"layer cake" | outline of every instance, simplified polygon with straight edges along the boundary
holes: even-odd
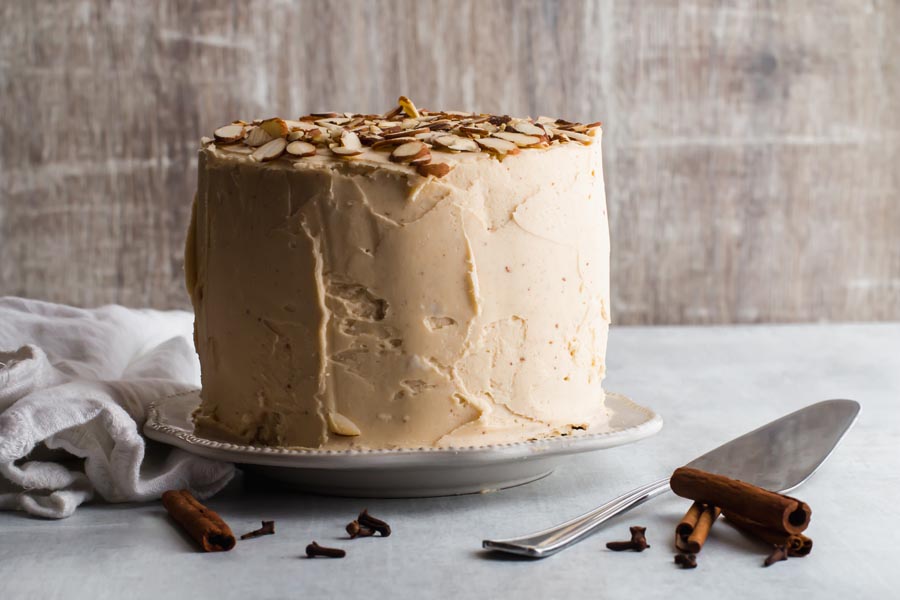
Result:
[[[204,140],[199,155],[199,180],[185,252],[186,281],[195,311],[195,339],[202,369],[202,404],[194,416],[199,433],[246,444],[329,449],[361,449],[475,446],[594,431],[607,424],[602,385],[609,323],[609,241],[598,124],[583,125],[552,118],[520,119],[494,115],[420,110],[402,96],[397,108],[385,114],[319,113],[295,119],[276,118],[228,124]]]

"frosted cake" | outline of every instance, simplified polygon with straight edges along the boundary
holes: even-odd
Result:
[[[609,241],[598,123],[583,125],[562,120],[423,110],[402,96],[398,107],[385,114],[320,113],[293,119],[240,120],[217,129],[199,151],[199,180],[185,252],[186,283],[195,311],[195,339],[202,369],[202,402],[194,418],[200,434],[247,444],[330,449],[470,446],[509,442],[595,430],[607,424],[603,385],[609,322]]]

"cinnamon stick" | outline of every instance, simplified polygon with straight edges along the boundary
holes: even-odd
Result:
[[[722,511],[718,507],[705,505],[695,501],[676,528],[676,534],[675,547],[682,552],[695,554],[700,552],[708,536],[712,526]]]
[[[790,557],[802,557],[810,554],[813,544],[813,540],[802,534],[792,534],[768,529],[753,521],[741,515],[730,513],[725,513],[725,518],[733,525],[740,530],[751,536],[759,539],[774,546],[784,546]]]
[[[745,482],[687,467],[683,467],[676,470],[671,477],[670,486],[677,495],[710,505],[719,507],[724,511],[741,515],[769,529],[794,534],[800,533],[807,528],[811,514],[809,506],[799,500],[749,484]]]
[[[198,542],[205,552],[229,551],[235,546],[235,538],[230,528],[219,515],[202,504],[187,490],[171,490],[165,492],[162,497],[162,503],[172,518],[182,526],[194,540]]]
[[[676,535],[685,538],[691,534],[696,526],[697,522],[702,511],[703,511],[704,505],[699,502],[694,502],[685,515],[676,527]]]

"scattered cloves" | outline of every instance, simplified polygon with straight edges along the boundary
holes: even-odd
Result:
[[[637,552],[641,552],[650,547],[645,537],[646,527],[636,526],[631,526],[630,530],[632,537],[630,541],[613,541],[606,544],[607,548],[614,551],[619,551],[632,550]]]
[[[674,560],[675,564],[679,565],[682,569],[692,569],[697,567],[696,555],[692,553],[690,554],[679,554],[675,555]]]
[[[391,527],[384,521],[370,515],[365,508],[358,516],[357,521],[361,531],[364,527],[379,533],[383,537],[387,537],[391,535]]]
[[[357,520],[354,520],[346,525],[346,530],[350,538],[354,539],[358,537],[367,537],[375,535],[375,530],[369,527],[361,526]]]
[[[275,532],[274,521],[262,521],[259,529],[241,535],[240,539],[243,540],[250,539],[267,535],[273,535]]]
[[[777,562],[787,560],[788,556],[788,552],[785,546],[775,546],[771,554],[765,559],[764,564],[765,567],[768,567]]]
[[[635,549],[634,545],[632,541],[611,541],[606,544],[607,548],[613,551],[623,551]]]
[[[315,540],[306,547],[306,553],[308,558],[320,557],[337,558],[343,558],[346,554],[345,550],[336,548],[331,548],[320,546]]]

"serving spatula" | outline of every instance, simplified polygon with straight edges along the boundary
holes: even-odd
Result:
[[[859,404],[851,400],[837,399],[819,402],[789,414],[735,439],[693,460],[687,466],[745,481],[766,489],[785,492],[795,488],[808,479],[828,457],[857,419],[860,408]],[[552,528],[518,538],[499,540],[483,540],[482,547],[487,549],[539,558],[550,556],[580,541],[598,529],[601,524],[669,490],[669,478],[666,477],[622,495],[591,511]]]

